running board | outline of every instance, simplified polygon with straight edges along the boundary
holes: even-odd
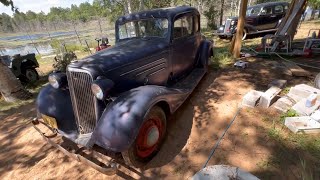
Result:
[[[202,68],[196,68],[187,76],[171,87],[169,88],[179,89],[184,91],[188,91],[190,93],[192,92],[194,88],[195,88],[206,73],[206,69]]]
[[[252,35],[257,34],[271,32],[275,32],[278,30],[276,29],[270,29],[270,30],[256,31],[257,32],[248,33],[248,35]]]

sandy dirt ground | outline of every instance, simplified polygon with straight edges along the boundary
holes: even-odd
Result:
[[[248,69],[229,68],[217,71],[211,70],[180,109],[170,119],[166,140],[160,152],[148,165],[146,169],[131,170],[121,166],[117,175],[107,176],[66,156],[62,153],[44,142],[41,137],[33,128],[29,122],[36,114],[34,103],[25,105],[16,109],[11,109],[0,114],[0,179],[149,179],[186,179],[192,177],[203,165],[207,159],[212,148],[236,112],[242,98],[249,90],[254,89],[265,91],[269,82],[276,78],[288,79],[289,83],[309,82],[309,79],[299,78],[294,79],[291,77],[285,76],[273,69],[275,63],[262,60],[252,60]],[[263,179],[300,179],[297,170],[297,163],[278,156],[284,164],[279,167],[265,166],[264,162],[275,156],[284,145],[269,138],[267,128],[272,120],[278,118],[279,114],[272,111],[248,109],[244,108],[224,138],[221,144],[209,162],[209,165],[225,164],[239,167]],[[293,157],[296,152],[292,149]]]

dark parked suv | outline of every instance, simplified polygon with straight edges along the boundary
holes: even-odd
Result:
[[[287,2],[272,2],[260,4],[253,6],[247,8],[246,16],[246,20],[244,28],[244,34],[243,39],[245,39],[248,35],[252,34],[256,34],[266,32],[275,32],[282,19],[285,15],[289,5]],[[238,17],[231,17],[226,20],[223,26],[218,29],[218,36],[222,39],[227,39],[232,38],[233,34],[236,33],[237,24],[238,20]]]
[[[114,174],[117,167],[114,163],[102,161],[113,155],[120,155],[128,165],[139,167],[146,165],[156,154],[160,148],[166,133],[171,114],[177,110],[192,92],[208,70],[208,65],[210,58],[213,54],[213,43],[205,38],[200,31],[200,14],[196,9],[188,6],[175,7],[177,8],[158,9],[136,13],[121,17],[116,22],[115,30],[116,42],[114,46],[102,50],[82,60],[72,62],[67,68],[66,73],[54,73],[49,76],[50,85],[43,88],[38,95],[37,101],[38,119],[33,120],[34,126],[49,143],[58,148],[68,155],[106,174]],[[70,149],[56,143],[51,138],[55,135],[63,136],[67,140],[76,148]],[[54,135],[44,135],[39,127],[42,125],[49,127]],[[99,158],[100,162],[85,157],[88,151]]]

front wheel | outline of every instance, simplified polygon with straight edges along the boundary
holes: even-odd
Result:
[[[165,136],[166,130],[166,116],[162,108],[156,106],[151,108],[149,112],[145,118],[134,143],[129,147],[131,148],[121,153],[126,163],[127,164],[139,168],[144,166],[156,155],[160,148],[163,142]]]
[[[36,82],[39,78],[38,71],[37,73],[36,69],[32,68],[27,68],[29,69],[25,69],[23,74],[24,78],[23,76],[22,80],[27,83],[32,83]]]

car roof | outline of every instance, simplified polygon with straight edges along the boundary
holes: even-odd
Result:
[[[179,7],[174,7],[164,8],[154,9],[138,12],[123,16],[119,17],[117,21],[117,23],[123,24],[124,22],[138,20],[138,19],[153,18],[166,18],[170,19],[175,17],[177,15],[186,12],[194,12],[198,14],[199,14],[198,10],[196,8],[188,6],[177,6]]]
[[[281,4],[286,5],[284,4],[288,5],[290,3],[286,2],[266,2],[268,3],[263,3],[248,7],[248,9],[251,8],[259,7],[266,6],[277,5]]]

